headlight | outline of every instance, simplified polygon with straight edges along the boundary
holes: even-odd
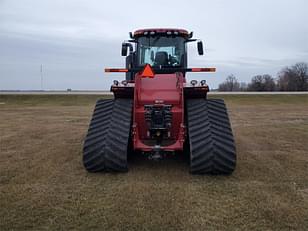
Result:
[[[116,80],[115,81],[114,79],[113,84],[117,86],[119,85],[119,82]]]
[[[191,80],[190,84],[193,86],[197,85],[198,81],[196,80]]]
[[[125,86],[127,86],[128,82],[126,80],[122,80],[124,81],[121,81],[121,84]]]

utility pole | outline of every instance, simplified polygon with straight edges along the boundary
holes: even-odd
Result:
[[[41,91],[43,91],[43,67],[41,63],[40,69],[41,81]]]

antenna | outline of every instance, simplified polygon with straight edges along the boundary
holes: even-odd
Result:
[[[41,83],[41,91],[43,91],[43,67],[41,63],[40,69]]]

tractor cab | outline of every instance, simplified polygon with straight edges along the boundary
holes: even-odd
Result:
[[[193,33],[188,33],[188,31],[180,29],[142,29],[130,34],[131,39],[122,44],[122,56],[126,56],[126,68],[133,69],[131,68],[139,69],[143,67],[147,64],[150,64],[156,71],[154,72],[164,74],[169,73],[182,72],[185,76],[185,70],[187,67],[187,43],[190,42],[196,41],[196,39],[192,39]],[[126,73],[126,80],[133,80],[136,72],[132,72]],[[202,41],[198,41],[198,51],[201,56],[203,53],[203,46]],[[131,44],[134,43],[135,47]],[[129,54],[127,55],[129,48]]]

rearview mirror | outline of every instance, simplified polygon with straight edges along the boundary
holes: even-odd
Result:
[[[123,56],[127,56],[128,47],[127,43],[122,43],[122,48],[121,55]]]
[[[198,41],[197,44],[198,53],[199,55],[203,55],[204,53],[203,49],[203,45],[202,41]]]

